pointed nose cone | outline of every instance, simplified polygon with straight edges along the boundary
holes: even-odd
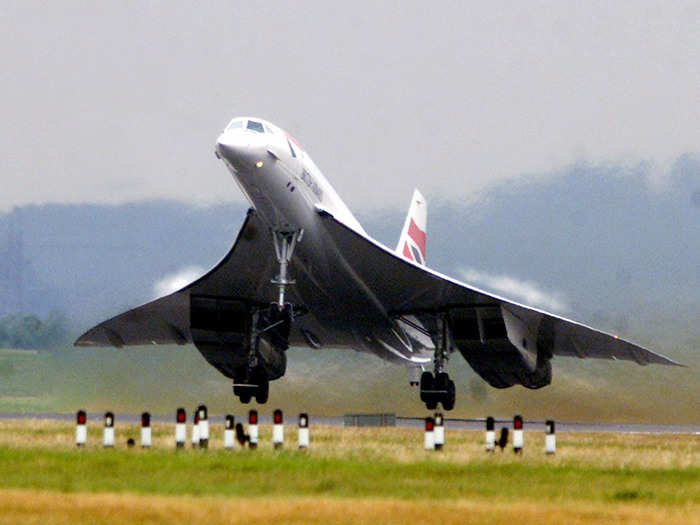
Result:
[[[253,168],[257,162],[261,160],[265,157],[266,147],[266,139],[262,134],[235,131],[231,132],[226,132],[219,137],[217,141],[216,150],[219,155],[231,164],[238,170],[249,170]]]
[[[244,134],[238,133],[224,133],[218,138],[216,148],[219,155],[233,164],[237,166],[244,161],[249,149],[249,142]]]

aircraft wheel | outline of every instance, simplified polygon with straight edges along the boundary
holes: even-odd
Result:
[[[241,394],[239,397],[241,403],[246,404],[250,403],[251,399],[251,395],[248,393],[244,393],[246,394]]]
[[[437,408],[438,400],[437,400],[435,395],[431,394],[427,400],[425,401],[426,407],[429,410],[434,410]]]
[[[428,399],[431,395],[426,392],[434,389],[434,379],[432,373],[428,372],[423,372],[420,379],[420,397],[421,401],[427,403]]]
[[[265,404],[268,400],[269,394],[269,383],[266,379],[262,380],[257,388],[255,396],[257,403],[261,404]]]
[[[439,391],[447,391],[450,380],[448,374],[444,372],[439,372],[441,373],[436,374],[434,388]]]
[[[442,401],[442,405],[445,411],[449,411],[453,409],[455,404],[456,394],[455,384],[453,380],[448,380],[447,391]]]

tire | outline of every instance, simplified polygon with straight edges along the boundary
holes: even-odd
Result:
[[[429,397],[430,398],[425,401],[426,407],[429,410],[435,410],[437,407],[438,401],[436,400],[434,395],[430,395]]]
[[[259,384],[255,396],[257,403],[262,404],[267,403],[269,395],[269,383],[266,379]]]
[[[246,404],[250,403],[251,399],[251,395],[248,393],[244,393],[246,394],[241,394],[239,398],[241,403]]]
[[[428,372],[423,372],[420,379],[420,398],[422,402],[427,402],[427,396],[425,393],[426,390],[433,390],[434,385],[434,381],[432,373]]]
[[[455,384],[453,380],[448,380],[447,392],[442,401],[442,406],[445,411],[450,411],[454,408],[456,397],[456,393]]]
[[[435,390],[440,390],[447,391],[449,386],[450,381],[448,373],[442,372],[435,375],[435,382],[434,386]]]

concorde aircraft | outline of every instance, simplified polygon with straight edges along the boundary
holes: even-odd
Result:
[[[457,350],[483,379],[496,389],[519,385],[536,390],[551,383],[553,356],[631,360],[643,366],[650,363],[676,365],[672,360],[631,343],[561,317],[486,292],[433,271],[426,266],[426,200],[415,190],[397,247],[393,250],[370,238],[301,145],[286,131],[260,118],[233,118],[217,140],[215,154],[226,166],[251,205],[232,249],[210,272],[180,290],[106,320],[86,332],[74,343],[79,346],[116,346],[193,343],[208,362],[233,381],[233,392],[243,403],[268,401],[269,382],[285,375],[288,347],[344,348],[367,352],[389,361],[406,365],[427,409],[453,409],[455,402],[455,385],[445,370],[445,361]]]

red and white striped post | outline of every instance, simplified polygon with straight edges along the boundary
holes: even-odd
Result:
[[[515,415],[513,421],[513,449],[514,453],[518,454],[522,454],[523,450],[524,441],[523,430],[523,420],[521,415]]]
[[[298,433],[298,443],[299,449],[305,450],[309,448],[309,421],[308,414],[304,413],[299,414]]]
[[[258,432],[258,414],[256,410],[249,410],[248,420],[249,448],[253,449],[257,448],[259,435]]]
[[[277,449],[282,448],[284,440],[284,436],[283,415],[282,410],[276,409],[273,413],[273,428],[272,439],[274,448]]]
[[[208,448],[209,434],[209,427],[207,407],[205,405],[201,405],[198,407],[199,419],[199,444],[200,448]]]
[[[430,451],[435,450],[434,427],[435,423],[433,417],[426,417],[425,420],[424,448],[426,451]]]
[[[442,413],[436,413],[434,417],[434,444],[436,450],[441,450],[444,445],[444,421]]]
[[[487,452],[494,452],[495,448],[495,421],[493,417],[490,416],[486,418],[486,428],[485,447]]]
[[[193,449],[199,447],[200,437],[199,417],[199,413],[198,409],[195,409],[193,417],[193,424],[191,434],[191,445]]]
[[[141,426],[140,439],[142,448],[147,448],[151,447],[151,437],[150,416],[150,412],[144,412],[141,416]]]
[[[186,412],[184,408],[178,408],[176,412],[175,439],[176,448],[184,448],[186,440]]]
[[[87,433],[86,422],[87,418],[85,410],[79,410],[76,415],[76,426],[75,439],[77,447],[84,447],[86,444]]]
[[[104,418],[103,444],[104,447],[114,447],[114,414],[111,412],[106,412]]]
[[[225,416],[224,435],[224,449],[233,449],[234,445],[234,416],[229,414]]]
[[[551,455],[555,454],[556,450],[556,445],[555,424],[554,420],[546,420],[545,441],[545,452],[547,455]]]

